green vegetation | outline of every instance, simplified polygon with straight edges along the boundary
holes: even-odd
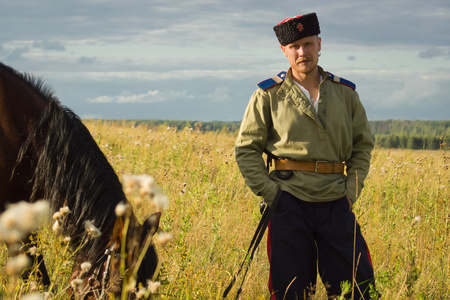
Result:
[[[370,126],[373,134],[374,134],[377,147],[392,149],[409,149],[438,150],[444,145],[450,144],[450,121],[415,121],[393,120],[388,120],[384,121],[370,121]],[[195,127],[203,131],[226,132],[234,133],[238,131],[240,126],[240,121],[230,122],[215,121],[211,122],[185,121],[149,120],[131,120],[126,122],[137,125],[145,125],[154,127],[160,125],[177,128],[177,130]]]
[[[259,199],[246,186],[234,159],[234,144],[236,132],[201,130],[202,124],[191,123],[191,128],[178,129],[170,125],[154,126],[128,121],[113,122],[107,121],[86,121],[86,124],[122,181],[126,174],[150,174],[169,198],[169,208],[162,216],[160,227],[174,237],[172,242],[158,250],[162,263],[160,276],[157,280],[162,284],[153,299],[220,299],[224,290],[241,263],[260,218]],[[450,299],[450,153],[447,146],[437,151],[418,150],[374,149],[371,169],[361,196],[353,209],[370,249],[374,265],[377,287],[384,299]],[[52,233],[51,224],[47,224],[38,232],[41,245],[37,252],[44,255],[54,286],[54,299],[68,299],[65,290],[69,285],[71,256],[58,236]],[[269,268],[266,252],[266,241],[264,238],[249,270],[240,299],[262,300],[270,297],[267,286]],[[0,272],[0,298],[7,299],[9,294],[17,298],[36,292],[36,286]],[[130,196],[136,214],[141,221],[151,212],[151,207],[137,206],[134,197]],[[0,263],[3,267],[10,258],[4,245],[0,245]],[[319,284],[314,299],[326,299],[323,285]],[[236,295],[235,286],[229,295],[230,300]],[[43,294],[43,290],[37,290],[37,294]]]
[[[388,120],[384,121],[371,121],[370,123],[372,131],[376,139],[376,145],[383,148],[419,149],[436,150],[450,143],[450,121],[409,121]]]

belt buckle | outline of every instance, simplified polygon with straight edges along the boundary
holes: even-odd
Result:
[[[327,161],[316,161],[315,165],[315,169],[314,172],[317,173],[318,173],[318,169],[319,165],[317,164],[322,163],[327,163]]]

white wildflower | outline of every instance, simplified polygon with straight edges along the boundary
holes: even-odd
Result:
[[[70,282],[72,288],[77,291],[81,291],[81,290],[83,286],[83,280],[78,278],[73,280],[72,279],[71,284]]]
[[[29,257],[25,254],[21,254],[8,260],[5,267],[5,273],[8,275],[16,275],[20,274],[23,270],[31,265],[31,261]]]
[[[31,280],[30,279],[29,284],[28,290],[31,292],[37,291],[39,289],[39,285],[38,282],[35,281],[35,280]]]
[[[66,236],[65,238],[64,236],[63,243],[65,244],[69,244],[71,240],[71,237],[70,236]]]
[[[30,203],[23,201],[9,205],[6,210],[0,216],[0,234],[1,240],[11,243],[17,242],[18,240],[22,239],[31,232],[40,226],[47,218],[50,214],[50,208],[47,201],[40,200],[34,203]]]
[[[40,200],[31,204],[33,207],[34,213],[44,219],[49,215],[50,207],[49,202],[44,200]]]
[[[151,294],[153,294],[157,293],[158,290],[161,284],[160,283],[160,282],[147,281],[148,286],[148,290],[149,290]]]
[[[155,240],[156,244],[157,244],[163,247],[173,240],[173,235],[169,234],[171,233],[164,233],[166,232],[158,234],[158,235]]]
[[[100,236],[101,235],[101,231],[93,225],[91,221],[86,221],[85,224],[85,228],[86,232],[89,237],[96,238]]]
[[[52,217],[53,219],[54,220],[58,221],[63,219],[63,214],[59,211],[58,211],[54,213]]]
[[[125,189],[125,193],[130,194],[134,192],[137,189],[138,185],[138,180],[136,176],[132,175],[124,175],[123,178]]]
[[[136,283],[136,279],[132,278],[133,279],[130,279],[125,288],[126,291],[131,291],[131,292],[135,291],[137,282]]]
[[[31,254],[29,255],[33,255],[33,256],[37,254],[38,250],[37,247],[34,246],[30,248],[29,247],[28,252]]]
[[[169,200],[167,195],[160,193],[159,193],[155,195],[153,200],[154,202],[154,204],[157,210],[164,211],[168,209],[169,205]]]
[[[80,266],[83,273],[84,273],[88,272],[91,269],[92,265],[90,262],[85,262],[80,265]]]
[[[141,288],[141,290],[140,288],[136,294],[136,299],[143,299],[145,297],[147,290],[146,288]]]
[[[68,206],[63,206],[65,207],[61,207],[59,211],[62,215],[62,216],[66,216],[67,214],[71,213],[71,212]]]
[[[53,225],[52,228],[53,232],[57,233],[57,234],[61,233],[62,229],[60,222],[57,220],[56,220]]]
[[[417,224],[417,223],[421,222],[421,217],[420,216],[416,216],[413,220],[413,225]]]
[[[117,217],[121,217],[125,215],[125,214],[129,208],[128,204],[122,202],[118,204],[115,209],[115,213]]]
[[[155,182],[153,177],[148,175],[142,175],[140,176],[139,177],[139,193],[141,196],[145,196],[149,195],[150,197],[153,195],[154,191],[153,186],[154,188],[154,182]]]
[[[43,300],[45,299],[43,295],[36,293],[32,293],[34,294],[29,294],[25,296],[20,298],[22,300]]]

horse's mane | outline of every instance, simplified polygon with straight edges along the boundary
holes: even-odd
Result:
[[[48,101],[53,98],[54,98],[54,92],[52,88],[50,86],[46,85],[43,79],[39,77],[34,76],[31,74],[25,72],[25,73],[18,72],[18,71],[0,62],[0,68],[14,76],[15,76],[27,83],[31,88],[45,100]]]
[[[64,206],[68,206],[71,211],[64,220],[64,233],[71,237],[72,245],[79,246],[85,233],[85,221],[91,221],[101,232],[110,232],[116,219],[114,211],[117,204],[126,199],[120,182],[115,172],[91,135],[78,116],[68,108],[62,106],[51,90],[43,84],[41,80],[29,75],[19,75],[18,76],[29,83],[40,95],[48,101],[48,105],[31,133],[27,138],[19,153],[17,162],[18,166],[22,161],[30,159],[30,154],[37,153],[37,158],[32,163],[35,171],[31,180],[32,190],[30,201],[41,199],[49,200],[53,211],[57,211]],[[79,250],[79,254],[87,260],[93,259],[102,253],[106,243],[104,239],[93,239],[86,246]]]

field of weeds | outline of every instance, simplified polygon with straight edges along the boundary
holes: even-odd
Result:
[[[163,231],[171,234],[174,239],[164,247],[157,247],[162,264],[159,279],[161,286],[151,299],[220,299],[224,290],[241,263],[260,218],[259,199],[246,187],[234,159],[234,142],[237,134],[226,133],[202,132],[195,127],[191,129],[178,130],[161,126],[157,127],[136,126],[128,122],[110,122],[86,121],[86,125],[122,181],[126,175],[151,175],[169,198],[169,207],[163,214],[160,226]],[[361,197],[353,208],[370,249],[374,265],[377,286],[384,299],[450,299],[450,170],[450,152],[445,144],[440,151],[385,150],[374,150],[371,170]],[[71,254],[52,231],[51,224],[49,220],[40,230],[41,246],[37,250],[44,255],[53,283],[53,299],[66,299],[65,288],[70,286]],[[265,238],[250,267],[240,299],[270,299],[267,287],[268,269]],[[44,293],[30,283],[8,275],[2,270],[0,277],[0,296],[6,299],[24,297],[31,294],[43,297]],[[151,205],[140,204],[135,206],[135,212],[141,221],[152,211]],[[4,245],[0,249],[0,262],[3,269],[10,258]],[[319,285],[315,299],[326,299],[323,287]],[[129,195],[130,201],[137,204],[136,195]],[[236,287],[229,294],[234,298]]]

